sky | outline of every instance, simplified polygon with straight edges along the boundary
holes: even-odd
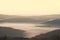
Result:
[[[16,15],[27,16],[32,16],[43,15],[47,15],[56,14],[60,14],[60,0],[0,0],[0,14],[12,15]]]

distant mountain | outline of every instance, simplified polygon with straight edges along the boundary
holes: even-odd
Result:
[[[52,15],[48,15],[40,16],[40,18],[42,21],[42,23],[46,22],[57,19],[60,19],[60,14],[56,14]]]
[[[0,17],[0,21],[8,22],[19,23],[39,23],[40,22],[39,17],[40,16],[22,16],[10,15],[1,15]]]
[[[10,22],[17,23],[45,23],[56,19],[60,19],[60,14],[55,14],[57,15],[53,14],[55,15],[50,15],[38,16],[22,16],[10,15],[2,15],[1,13],[0,18],[0,22],[2,20],[6,22]]]
[[[45,22],[45,24],[52,26],[60,26],[60,19],[56,19],[54,20],[53,20]]]

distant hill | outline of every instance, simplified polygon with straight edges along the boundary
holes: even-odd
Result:
[[[60,14],[55,14],[57,15],[53,14],[55,15],[50,15],[38,16],[22,16],[10,15],[2,15],[1,13],[0,17],[0,21],[1,19],[6,22],[7,22],[20,23],[43,23],[51,21],[51,20],[60,19]]]
[[[60,26],[60,19],[56,19],[54,20],[48,21],[43,24],[46,24],[52,26]]]

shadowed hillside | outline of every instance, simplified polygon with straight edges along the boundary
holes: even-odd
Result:
[[[37,36],[32,38],[32,40],[60,40],[60,29],[58,29],[53,31],[43,34],[37,35]]]
[[[24,32],[26,32],[24,30],[20,30],[7,27],[0,27],[0,40],[6,40],[4,39],[9,40],[14,40],[14,39],[18,40],[18,38],[23,40],[24,39],[28,39],[23,37],[25,36]]]

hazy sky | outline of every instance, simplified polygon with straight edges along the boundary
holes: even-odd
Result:
[[[26,15],[24,16],[29,15],[44,15],[48,14],[46,15],[51,14],[60,14],[60,0],[0,0],[0,14],[4,14],[15,15],[24,15],[22,16]]]

